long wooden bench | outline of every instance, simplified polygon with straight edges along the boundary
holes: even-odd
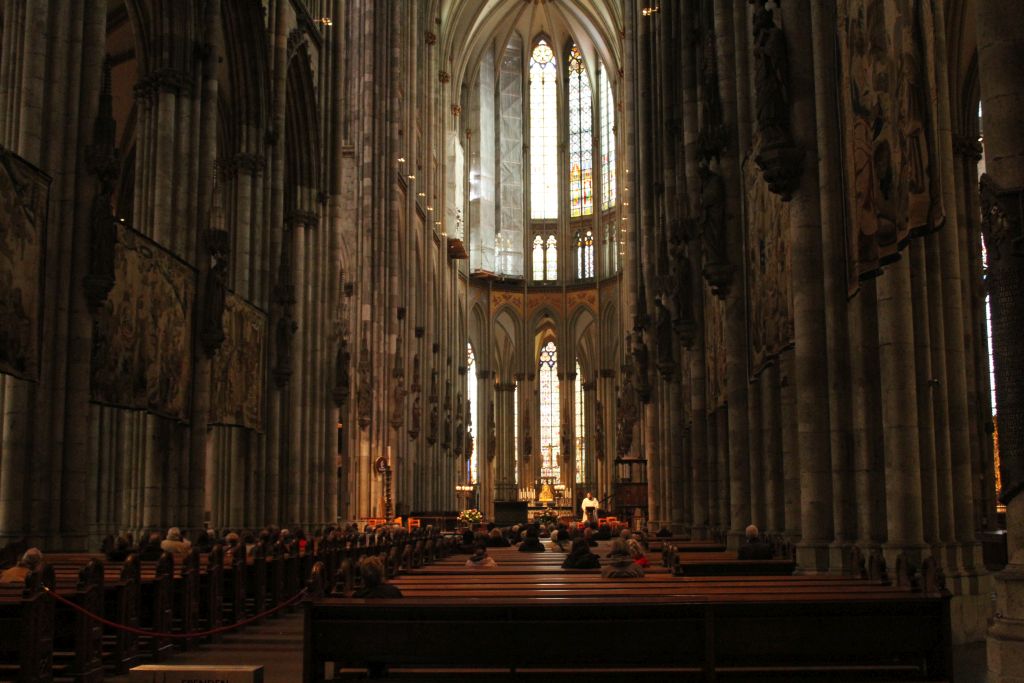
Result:
[[[458,557],[441,562],[436,567],[411,571],[394,580],[406,597],[400,600],[361,600],[322,597],[307,604],[304,661],[304,681],[323,681],[326,662],[381,674],[389,668],[438,669],[498,669],[521,673],[529,668],[574,671],[616,668],[637,672],[666,670],[698,680],[715,680],[718,675],[833,677],[870,674],[944,681],[950,674],[949,595],[930,580],[923,591],[892,587],[868,578],[815,575],[674,577],[662,568],[639,579],[602,579],[596,571],[568,571],[555,568],[545,554],[529,555],[503,549],[491,550],[500,567],[489,570],[466,569]],[[628,634],[637,647],[594,648],[594,631]],[[501,634],[484,642],[466,646],[466,633]],[[536,643],[557,643],[557,656],[548,648],[538,648]]]

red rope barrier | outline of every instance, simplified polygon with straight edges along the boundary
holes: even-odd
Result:
[[[44,590],[50,594],[58,601],[85,615],[95,621],[109,627],[138,635],[162,638],[177,639],[190,639],[201,638],[230,631],[257,621],[275,613],[295,603],[307,593],[307,589],[303,588],[300,592],[281,604],[261,613],[244,620],[228,625],[204,631],[199,631],[184,633],[166,633],[151,631],[113,622],[91,612],[44,586]]]

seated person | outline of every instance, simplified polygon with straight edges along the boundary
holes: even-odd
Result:
[[[557,549],[562,552],[566,551],[565,544],[566,542],[562,532],[557,530],[551,532],[551,539],[552,547]]]
[[[41,565],[43,561],[43,557],[41,551],[37,548],[31,548],[24,553],[15,566],[7,569],[0,574],[0,583],[24,583],[27,577]]]
[[[158,532],[154,531],[148,535],[148,539],[140,544],[139,557],[139,561],[155,561],[159,560],[162,553],[161,546],[162,543]]]
[[[183,537],[179,527],[171,527],[168,531],[166,537],[160,544],[161,551],[170,553],[178,560],[184,557],[188,553],[191,548],[191,543]]]
[[[524,538],[518,549],[521,552],[544,552],[545,550],[544,546],[540,543],[539,532],[536,526],[531,526],[526,530]]]
[[[646,557],[643,548],[639,542],[632,538],[626,539],[627,548],[634,562],[642,568],[646,568],[650,565],[649,561]]]
[[[595,569],[600,568],[600,561],[598,557],[590,551],[590,547],[586,540],[582,537],[578,537],[574,539],[571,550],[561,565],[563,569]]]
[[[225,564],[230,566],[232,562],[234,555],[240,551],[240,537],[238,533],[231,531],[224,536],[225,542],[224,554]]]
[[[353,598],[399,598],[403,597],[399,588],[386,582],[384,564],[378,556],[371,555],[360,560],[358,567],[364,585],[353,593]]]
[[[488,555],[486,545],[482,544],[478,544],[470,558],[466,561],[465,566],[471,569],[487,569],[497,567],[497,563],[492,557]]]
[[[510,547],[510,543],[503,535],[500,529],[495,527],[490,530],[487,539],[487,547]]]
[[[610,556],[610,564],[606,564],[602,569],[602,577],[607,578],[640,578],[644,576],[644,571],[642,567],[635,562],[629,552],[626,542],[622,538],[617,538],[612,543],[612,552]]]
[[[751,524],[745,529],[746,542],[739,547],[738,554],[738,559],[743,560],[763,560],[772,559],[773,553],[771,546],[759,540],[759,530],[755,525]]]
[[[587,542],[589,547],[597,547],[598,543],[594,536],[594,532],[592,528],[587,528],[583,530],[583,539]]]

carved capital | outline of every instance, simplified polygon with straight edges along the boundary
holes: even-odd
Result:
[[[439,81],[443,84],[446,84],[450,82],[451,76],[447,71],[441,70],[438,74]]]
[[[437,41],[437,35],[430,31],[425,32],[425,44],[429,46],[435,45]]]

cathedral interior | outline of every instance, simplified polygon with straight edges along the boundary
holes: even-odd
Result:
[[[857,550],[913,572],[927,562],[944,576],[953,643],[987,642],[988,681],[1024,680],[1024,240],[1024,2],[998,0],[4,0],[0,15],[0,543],[20,541],[53,553],[94,552],[106,536],[179,527],[185,532],[420,520],[442,525],[470,507],[500,526],[546,511],[575,518],[590,491],[606,516],[694,541],[717,539],[734,552],[750,524],[786,547],[803,575],[849,573]]]

